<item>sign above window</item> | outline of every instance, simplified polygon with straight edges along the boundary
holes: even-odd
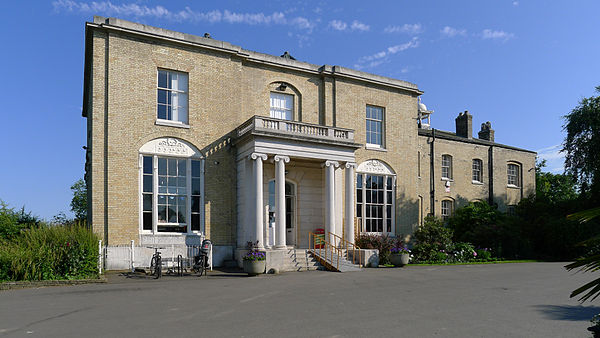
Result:
[[[357,172],[368,173],[380,174],[387,175],[395,175],[394,171],[386,164],[376,159],[371,159],[373,160],[368,160],[360,164],[357,169]]]

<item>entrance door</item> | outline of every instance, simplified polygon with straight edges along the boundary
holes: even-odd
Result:
[[[294,184],[290,182],[286,182],[285,186],[286,220],[286,245],[296,245],[296,192],[296,188]]]
[[[286,245],[296,246],[296,185],[290,181],[286,181],[285,186],[285,200],[286,214],[285,218],[286,226]],[[271,180],[268,185],[269,191],[269,220],[274,222],[276,218],[275,199],[275,181]]]

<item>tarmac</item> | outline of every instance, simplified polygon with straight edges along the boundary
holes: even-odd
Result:
[[[189,275],[181,277],[168,276],[155,280],[142,274],[107,273],[107,283],[8,290],[0,292],[0,336],[5,337],[193,337],[524,337],[589,337],[590,320],[600,309],[594,302],[582,304],[568,296],[572,290],[598,277],[592,273],[574,274],[563,269],[566,263],[510,263],[500,264],[444,266],[410,266],[402,268],[364,269],[358,272],[340,273],[322,271],[296,272],[248,277],[239,270],[216,270],[203,277]]]

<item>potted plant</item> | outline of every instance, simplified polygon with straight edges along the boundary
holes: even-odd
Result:
[[[249,276],[255,276],[264,273],[266,265],[266,253],[258,250],[258,241],[254,242],[248,242],[247,247],[249,251],[243,256],[243,264],[244,272],[248,273]]]
[[[410,250],[407,248],[402,244],[401,245],[397,245],[397,246],[390,249],[390,260],[393,265],[398,266],[403,266],[408,264],[409,263],[410,255]]]

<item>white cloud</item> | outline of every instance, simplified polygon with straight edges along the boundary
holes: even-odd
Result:
[[[338,20],[332,20],[331,22],[330,20],[328,27],[330,27],[335,30],[342,31],[343,31],[347,28],[347,24],[345,22]]]
[[[338,31],[344,31],[348,30],[355,31],[368,31],[370,30],[370,26],[355,20],[350,24],[350,25],[343,21],[339,20],[333,20],[329,22],[328,27]]]
[[[418,24],[405,24],[401,26],[389,26],[384,29],[385,34],[386,33],[402,33],[415,34],[419,34],[423,32],[423,28],[422,28],[421,24],[417,23]]]
[[[558,144],[537,150],[536,150],[539,160],[547,160],[546,167],[541,170],[553,173],[560,173],[564,172],[564,166],[565,154],[561,151],[562,147],[562,144]]]
[[[439,32],[444,36],[449,37],[462,36],[466,36],[467,32],[466,29],[459,29],[448,26],[446,26]]]
[[[487,39],[500,40],[506,41],[514,37],[514,34],[505,32],[500,30],[498,30],[484,29],[481,34],[481,38],[483,39]]]
[[[351,30],[365,31],[369,31],[370,30],[370,26],[355,20],[354,20],[350,26]]]
[[[310,31],[314,28],[315,24],[307,18],[301,17],[288,18],[283,12],[274,12],[270,14],[260,13],[238,13],[227,10],[221,11],[217,10],[205,12],[194,11],[189,7],[176,11],[171,11],[160,5],[152,6],[141,5],[136,3],[114,4],[110,1],[94,1],[89,3],[70,0],[58,0],[51,2],[55,12],[59,13],[64,12],[72,12],[88,14],[97,14],[101,15],[139,18],[144,17],[163,19],[179,22],[185,21],[190,22],[226,23],[233,24],[264,25],[288,25],[298,29]]]
[[[415,48],[419,47],[419,41],[417,37],[415,37],[406,43],[392,46],[389,47],[384,50],[371,55],[360,57],[354,67],[358,69],[372,68],[377,66],[383,63],[388,62],[390,56],[408,49]]]

